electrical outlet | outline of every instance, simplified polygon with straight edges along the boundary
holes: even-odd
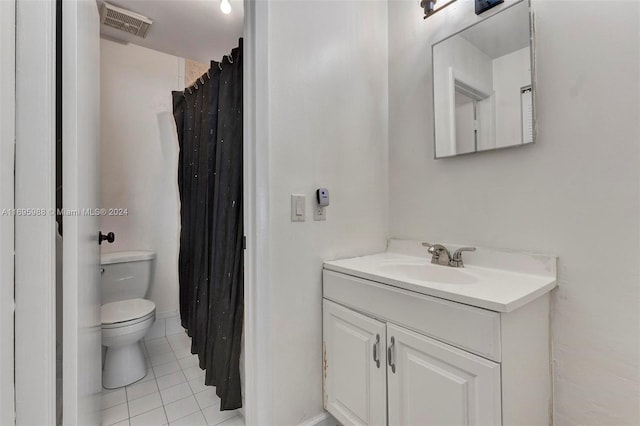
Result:
[[[326,211],[325,207],[323,207],[317,204],[315,204],[314,209],[314,221],[325,221],[326,219]]]

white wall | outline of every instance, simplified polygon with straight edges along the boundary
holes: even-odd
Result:
[[[640,287],[639,283],[640,233],[640,143],[640,46],[639,33],[640,3],[632,1],[608,1],[603,8],[601,2],[532,0],[536,16],[537,98],[538,140],[534,145],[444,160],[433,160],[432,101],[430,44],[445,32],[464,27],[476,19],[471,1],[459,1],[423,22],[421,11],[413,0],[389,1],[389,131],[390,227],[392,237],[546,252],[559,255],[559,289],[554,293],[553,322],[554,413],[556,425],[640,425],[639,396],[640,374]]]
[[[272,334],[271,360],[273,364],[272,425],[297,425],[322,412],[322,355],[321,270],[323,260],[383,251],[386,243],[387,210],[387,7],[384,1],[341,1],[279,1],[270,3],[268,24],[270,163],[270,247]],[[325,185],[330,191],[331,201],[325,222],[314,222],[311,209],[314,190]],[[307,194],[307,222],[290,223],[290,193]]]
[[[177,183],[178,146],[175,124],[173,120],[171,90],[184,90],[184,61],[180,58],[134,45],[124,45],[101,39],[101,205],[105,208],[128,208],[128,216],[102,218],[101,228],[104,233],[111,231],[116,234],[116,242],[112,244],[103,243],[103,252],[127,250],[156,250],[155,275],[149,297],[156,305],[156,312],[161,315],[179,310],[177,266],[179,234],[179,200]]]

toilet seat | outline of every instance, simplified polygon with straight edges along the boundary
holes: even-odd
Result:
[[[155,312],[152,312],[144,317],[128,321],[121,322],[113,324],[102,324],[101,328],[104,330],[115,329],[119,329],[135,325],[146,321],[149,319],[155,319]]]
[[[101,310],[101,316],[102,328],[118,328],[130,326],[145,321],[155,315],[155,305],[152,301],[144,299],[137,298],[112,302],[102,305]]]

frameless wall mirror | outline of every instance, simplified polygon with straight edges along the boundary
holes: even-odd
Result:
[[[432,45],[435,142],[435,159],[476,152],[534,143],[534,133],[532,43],[533,37],[529,2],[525,0],[514,4],[475,24]]]

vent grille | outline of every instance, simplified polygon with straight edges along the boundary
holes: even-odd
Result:
[[[152,20],[144,16],[112,5],[108,3],[104,2],[101,11],[101,23],[104,25],[115,28],[133,35],[145,38],[152,23]]]

